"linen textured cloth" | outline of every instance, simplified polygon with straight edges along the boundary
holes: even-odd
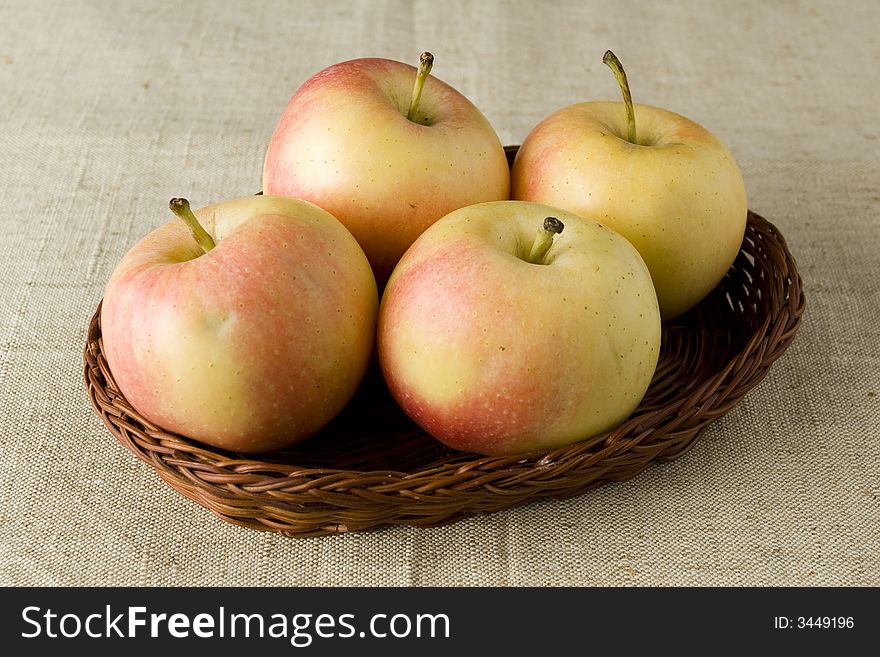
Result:
[[[5,0],[0,6],[0,585],[880,585],[880,166],[877,116],[880,4],[868,2],[643,2],[425,1],[126,3]],[[265,147],[287,99],[307,77],[338,60],[377,55],[414,63],[423,49],[436,54],[434,74],[460,90],[486,114],[505,144],[519,143],[537,122],[556,108],[587,99],[619,99],[616,83],[600,58],[611,47],[626,65],[635,100],[675,110],[705,125],[727,145],[742,166],[751,208],[777,225],[786,237],[804,278],[808,307],[798,338],[765,380],[681,458],[564,502],[546,501],[433,529],[399,528],[314,539],[293,539],[227,525],[171,489],[116,442],[90,409],[81,377],[85,331],[114,265],[143,234],[169,220],[168,198],[185,195],[197,206],[258,191]]]

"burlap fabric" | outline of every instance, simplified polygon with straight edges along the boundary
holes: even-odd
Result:
[[[0,5],[0,584],[51,585],[879,585],[880,549],[880,177],[877,124],[880,8],[872,2],[671,2],[437,2],[166,3],[38,2],[9,0]],[[86,324],[118,259],[141,235],[168,219],[167,200],[182,194],[198,205],[257,191],[265,145],[291,92],[311,74],[341,59],[371,55],[414,61],[423,48],[436,54],[435,74],[457,87],[483,110],[506,143],[518,143],[538,120],[557,107],[588,98],[617,98],[616,84],[600,58],[610,46],[627,65],[636,100],[670,108],[703,123],[728,145],[742,166],[752,208],[778,225],[788,239],[804,277],[809,309],[797,341],[765,381],[679,461],[656,466],[627,482],[598,489],[566,502],[549,501],[436,529],[393,528],[370,533],[298,540],[232,527],[176,493],[115,442],[90,409],[80,380]]]

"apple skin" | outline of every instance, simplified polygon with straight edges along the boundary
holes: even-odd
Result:
[[[625,236],[639,251],[652,274],[663,318],[672,319],[694,306],[720,282],[740,250],[747,220],[747,201],[744,181],[733,157],[719,140],[698,124],[670,111],[646,105],[634,105],[639,145],[626,141],[625,105],[621,102],[587,102],[569,106],[554,112],[531,131],[518,151],[512,171],[512,198],[550,204],[599,221]]]
[[[381,368],[393,396],[412,419],[439,440],[456,449],[493,455],[514,454],[570,444],[614,427],[630,415],[644,396],[657,365],[661,331],[659,311],[650,275],[638,252],[622,236],[593,221],[556,208],[530,203],[509,201],[480,204],[455,211],[430,227],[405,254],[388,282],[379,312],[378,349]],[[566,226],[549,251],[544,264],[533,264],[522,259],[546,216],[556,216]]]
[[[122,258],[106,287],[101,314],[104,353],[119,389],[138,412],[159,427],[214,446],[237,451],[260,452],[282,448],[313,434],[343,409],[362,377],[373,349],[379,295],[367,259],[349,232],[328,213],[306,202],[277,197],[257,196],[223,202],[195,211],[200,223],[217,241],[216,247],[204,254],[182,221],[175,220],[149,233]]]
[[[340,62],[314,75],[297,90],[284,111],[271,138],[264,161],[263,192],[306,199],[329,211],[351,231],[369,258],[381,288],[402,254],[429,225],[452,210],[479,202],[509,199],[510,171],[500,140],[484,115],[461,93],[432,75],[426,78],[418,110],[412,122],[406,118],[417,69],[393,60],[370,58]]]

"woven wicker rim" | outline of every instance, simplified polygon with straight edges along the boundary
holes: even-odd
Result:
[[[396,407],[376,371],[370,372],[350,406],[320,434],[290,450],[254,456],[223,451],[162,430],[139,415],[119,392],[103,355],[99,306],[90,321],[84,355],[86,389],[94,410],[118,441],[157,472],[170,486],[223,519],[242,526],[300,537],[366,530],[388,525],[438,526],[475,513],[493,512],[543,498],[567,498],[606,482],[630,479],[654,461],[677,458],[692,446],[707,425],[725,414],[765,377],[770,366],[787,350],[799,327],[806,302],[796,264],[782,235],[769,221],[749,211],[745,238],[738,258],[718,287],[690,313],[664,326],[660,362],[648,392],[634,415],[614,430],[563,448],[512,457],[489,457],[450,450],[418,428]]]

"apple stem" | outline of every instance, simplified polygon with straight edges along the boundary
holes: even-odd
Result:
[[[411,101],[406,119],[413,121],[420,101],[425,81],[432,68],[434,59],[433,55],[426,51],[421,53],[419,66],[412,93]]]
[[[622,94],[626,110],[627,130],[627,141],[636,144],[636,127],[633,104],[629,86],[625,71],[620,61],[612,51],[609,50],[605,52],[602,60],[612,71],[619,85]]]
[[[169,203],[169,207],[173,213],[187,225],[200,248],[206,253],[215,248],[215,242],[211,236],[201,225],[192,211],[188,200],[184,198],[172,198]]]
[[[538,231],[536,235],[527,258],[527,261],[533,264],[545,264],[544,259],[547,253],[553,244],[555,236],[561,233],[564,229],[564,225],[557,217],[545,217],[542,227]]]

